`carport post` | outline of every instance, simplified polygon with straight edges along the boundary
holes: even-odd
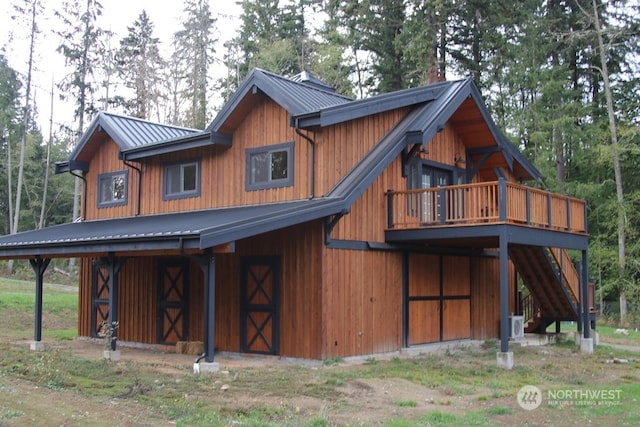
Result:
[[[205,337],[206,353],[205,360],[208,364],[214,362],[214,346],[215,324],[215,256],[211,255],[210,254],[207,274],[208,274],[205,292],[205,302],[206,306],[205,321]]]
[[[204,353],[195,360],[193,367],[194,373],[209,372],[217,372],[219,369],[219,364],[214,361],[215,325],[215,290],[216,284],[215,267],[216,269],[215,256],[208,250],[206,255],[199,258],[201,268],[205,277],[204,302]]]
[[[42,335],[42,310],[43,288],[43,276],[50,262],[50,259],[44,259],[39,256],[29,260],[32,267],[36,275],[35,304],[35,317],[34,336],[34,340],[37,344],[41,341]]]
[[[109,321],[108,329],[110,333],[114,335],[110,337],[110,348],[112,352],[116,350],[117,339],[115,335],[115,330],[116,330],[118,321],[118,275],[121,268],[126,260],[126,258],[118,258],[111,252],[108,257],[104,260],[107,265],[109,286],[109,310],[108,323]]]

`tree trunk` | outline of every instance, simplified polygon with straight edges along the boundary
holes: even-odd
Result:
[[[54,96],[54,84],[52,78],[51,91],[50,111],[49,130],[49,136],[47,146],[47,152],[45,168],[45,173],[43,185],[43,190],[41,208],[38,226],[38,230],[39,229],[43,228],[45,216],[47,195],[48,189],[48,185],[50,166],[51,149],[53,136],[53,118]]]
[[[13,216],[13,221],[10,234],[14,234],[18,232],[21,203],[24,169],[24,162],[26,147],[27,134],[29,129],[30,107],[30,98],[35,39],[37,32],[36,20],[37,0],[34,0],[30,3],[32,8],[30,42],[27,77],[23,125],[20,147],[18,170],[16,189],[16,195]],[[9,260],[7,268],[7,272],[11,275],[13,267],[13,261]]]
[[[594,22],[596,30],[603,83],[610,131],[611,143],[613,150],[613,159],[617,201],[618,205],[617,230],[618,235],[619,279],[618,285],[620,302],[620,321],[623,322],[627,312],[627,304],[625,292],[626,283],[625,279],[626,267],[626,249],[624,197],[620,155],[615,115],[613,104],[613,98],[611,89],[607,64],[607,57],[603,40],[598,10],[598,6],[596,0],[592,0],[593,11],[594,15]]]

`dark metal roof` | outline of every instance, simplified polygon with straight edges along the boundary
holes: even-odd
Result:
[[[257,90],[263,93],[280,105],[292,116],[307,114],[332,106],[352,102],[351,98],[338,94],[319,85],[314,85],[292,80],[260,69],[254,68],[208,127],[207,130],[219,131],[224,122],[229,118],[243,99],[250,93]]]
[[[303,128],[315,126],[320,126],[324,127],[391,110],[415,105],[434,100],[441,96],[443,91],[447,89],[453,82],[441,82],[426,86],[401,90],[375,96],[368,98],[356,100],[352,102],[328,107],[313,113],[300,115],[292,118],[297,126]]]
[[[495,140],[498,147],[506,157],[516,161],[535,178],[540,175],[537,171],[497,128],[485,107],[480,95],[471,79],[438,84],[433,92],[423,91],[411,91],[404,94],[419,94],[421,101],[397,124],[323,197],[315,199],[188,212],[74,223],[0,237],[0,259],[40,256],[57,256],[91,254],[113,251],[130,251],[202,249],[348,211],[352,205],[383,171],[410,144],[427,144],[446,123],[466,99],[473,99]],[[272,85],[265,85],[272,90],[277,81],[284,88],[283,78],[276,78],[261,71],[253,76],[257,79],[269,79]],[[389,106],[408,101],[412,105],[416,102],[388,96]],[[205,138],[206,132],[190,136],[197,142]],[[375,104],[363,103],[364,108],[375,108]]]
[[[318,87],[318,88],[332,92],[336,92],[335,88],[334,88],[325,82],[305,70],[298,74],[291,77],[290,80],[296,82]]]
[[[156,123],[136,118],[118,115],[111,113],[100,111],[91,123],[79,141],[68,160],[75,160],[96,131],[105,131],[118,145],[123,150],[139,147],[171,139],[190,135],[201,131],[194,129]]]
[[[310,200],[301,200],[288,202],[175,213],[78,222],[54,226],[0,237],[0,259],[40,256],[63,256],[122,251],[132,252],[154,250],[204,249],[292,225],[320,218],[340,212],[343,208],[343,201],[331,198]]]
[[[232,136],[215,132],[202,131],[195,133],[141,146],[121,150],[121,157],[125,160],[138,160],[149,157],[181,151],[194,148],[215,145],[219,145],[227,147],[231,146]]]

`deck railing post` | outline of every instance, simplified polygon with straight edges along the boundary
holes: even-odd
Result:
[[[527,186],[525,190],[525,195],[526,215],[526,223],[527,225],[531,225],[531,195],[530,188]]]
[[[442,187],[438,190],[439,206],[438,205],[440,220],[440,224],[445,224],[447,220],[447,207],[446,192],[444,187]]]
[[[552,197],[551,192],[547,191],[547,207],[548,223],[548,227],[551,228],[552,226]]]
[[[566,201],[567,209],[567,231],[571,231],[571,200],[567,197]]]
[[[499,214],[499,220],[502,222],[506,222],[507,218],[507,201],[506,180],[501,176],[498,181],[498,192]]]
[[[393,190],[389,189],[391,190],[387,190],[387,219],[388,217],[387,227],[390,229],[394,228],[394,224],[393,213],[394,209],[393,202],[393,197],[394,195]]]

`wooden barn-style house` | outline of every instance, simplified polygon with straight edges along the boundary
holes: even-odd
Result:
[[[192,341],[204,342],[204,352],[195,363],[215,369],[214,352],[260,353],[291,358],[323,359],[393,352],[421,344],[460,340],[500,339],[499,366],[513,366],[509,343],[527,331],[542,331],[565,320],[577,321],[584,351],[592,351],[593,291],[588,282],[586,202],[523,184],[541,180],[538,171],[497,128],[471,79],[443,82],[356,100],[344,97],[306,71],[289,79],[255,68],[205,130],[176,127],[103,112],[99,113],[66,161],[56,164],[56,172],[78,175],[83,181],[82,218],[76,222],[0,237],[0,259],[29,259],[36,274],[36,345],[41,339],[42,278],[51,258],[79,257],[79,336],[98,336],[100,325],[118,323],[117,338],[127,342],[163,345]]]

